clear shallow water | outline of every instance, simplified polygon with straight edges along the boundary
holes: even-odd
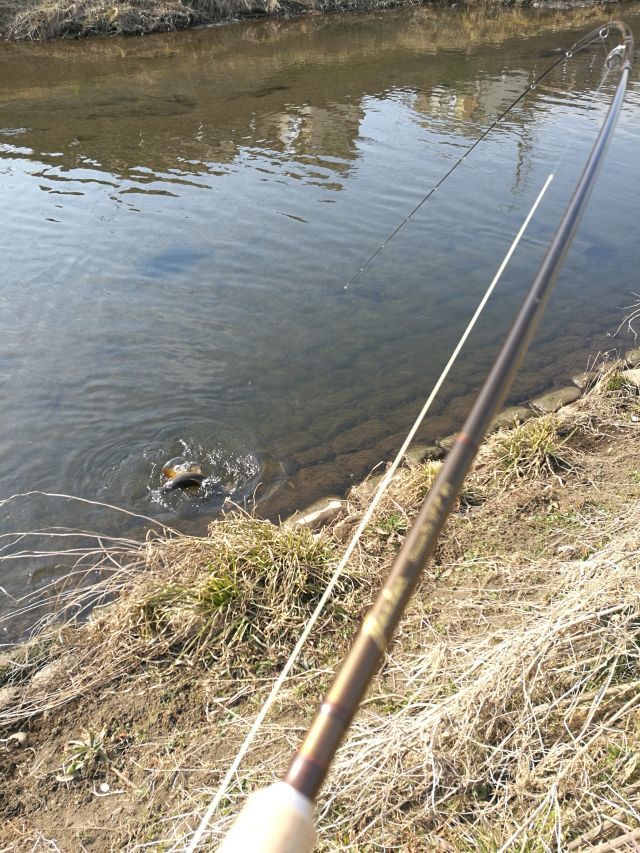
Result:
[[[3,217],[0,298],[0,391],[2,398],[0,497],[39,488],[116,504],[186,530],[203,531],[228,494],[237,503],[256,499],[259,512],[275,518],[327,493],[342,493],[398,447],[548,174],[565,151],[554,183],[422,435],[429,440],[458,428],[544,250],[610,100],[613,79],[599,91],[603,52],[594,50],[563,66],[511,114],[346,291],[345,281],[489,123],[551,62],[542,52],[571,43],[606,17],[596,10],[543,14],[420,8],[380,14],[244,24],[140,39],[0,47],[0,201]],[[637,236],[640,87],[636,70],[620,125],[552,303],[510,400],[519,401],[562,382],[594,352],[625,344],[606,335],[617,327],[637,285],[640,251]],[[59,524],[143,536],[144,523],[68,502],[31,496],[0,507],[1,533]],[[216,484],[203,498],[158,492],[162,462],[187,451]],[[15,596],[56,571],[18,561],[3,565],[0,584]],[[640,35],[640,5],[631,3],[616,11]]]

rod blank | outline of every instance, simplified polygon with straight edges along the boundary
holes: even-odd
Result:
[[[587,202],[622,106],[632,65],[633,37],[628,27],[622,22],[610,22],[605,29],[617,28],[623,36],[623,43],[609,53],[607,64],[619,63],[621,76],[615,95],[584,169],[551,243],[504,344],[394,563],[383,587],[365,620],[286,776],[286,782],[310,800],[314,800],[325,778],[334,755],[382,659],[388,644],[425,567],[436,546],[439,535],[491,422],[502,402],[522,361],[541,318]],[[572,52],[603,35],[603,28],[598,28],[578,42]]]

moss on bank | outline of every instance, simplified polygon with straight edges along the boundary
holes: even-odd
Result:
[[[585,398],[555,414],[495,434],[487,442],[385,664],[338,758],[321,802],[320,850],[391,848],[418,850],[579,849],[640,830],[635,808],[639,786],[640,708],[640,372],[609,372]],[[30,642],[15,649],[0,663],[0,843],[8,850],[86,850],[168,849],[191,830],[229,764],[371,495],[367,482],[352,492],[336,521],[318,533],[277,526],[239,514],[213,524],[206,538],[170,536],[107,552],[119,566],[92,589],[63,595],[67,621],[42,621]],[[272,780],[286,765],[335,667],[407,531],[439,463],[409,464],[397,474],[339,588],[252,750],[212,827],[212,841],[223,833],[247,790]],[[79,600],[85,608],[90,597],[104,603],[83,623],[72,618]]]

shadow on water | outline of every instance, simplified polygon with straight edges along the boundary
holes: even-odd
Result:
[[[154,280],[171,277],[190,269],[203,260],[214,257],[214,250],[205,251],[179,246],[175,246],[160,252],[144,260],[140,268],[140,275]]]
[[[186,531],[202,533],[228,497],[275,519],[322,495],[343,492],[398,447],[550,169],[566,148],[556,182],[420,437],[428,440],[452,432],[461,422],[544,249],[608,103],[610,80],[599,91],[603,54],[592,51],[569,63],[522,102],[347,291],[343,286],[379,243],[474,140],[547,64],[541,53],[568,44],[605,17],[599,8],[557,12],[436,8],[429,6],[382,14],[260,22],[141,39],[0,46],[0,174],[6,243],[0,298],[0,387],[7,402],[0,439],[0,496],[33,489],[69,493],[120,505]],[[617,345],[605,333],[617,327],[640,261],[636,237],[620,223],[636,221],[636,142],[640,118],[640,94],[635,83],[603,172],[547,317],[511,396],[517,402],[564,380],[594,352]],[[143,537],[147,523],[68,502],[35,497],[3,506],[2,532],[57,524]],[[208,493],[159,495],[164,461],[188,451],[211,479]],[[54,573],[55,560],[46,569],[4,562],[0,582],[14,595]],[[627,4],[621,13],[632,26],[640,19],[639,4]]]

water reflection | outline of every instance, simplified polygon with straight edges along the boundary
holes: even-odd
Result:
[[[232,483],[222,490],[240,504],[257,496],[259,510],[275,517],[327,492],[340,492],[397,447],[550,169],[565,150],[555,187],[454,376],[422,437],[445,435],[459,424],[534,269],[607,104],[610,83],[596,94],[602,67],[595,52],[567,64],[523,102],[346,292],[343,283],[484,129],[549,62],[539,55],[559,43],[566,47],[602,16],[596,9],[547,14],[501,11],[499,15],[428,7],[371,16],[246,24],[139,40],[0,46],[0,197],[5,219],[4,275],[0,293],[0,384],[7,404],[0,442],[1,457],[20,460],[19,476],[3,466],[0,493],[37,488],[104,499],[200,532],[219,508],[221,491],[198,503],[157,503],[157,467],[187,444]],[[544,389],[585,361],[588,352],[610,346],[602,332],[619,324],[619,305],[628,304],[638,245],[611,217],[633,222],[635,137],[640,121],[640,97],[634,90],[558,295],[512,397],[518,400]],[[48,524],[109,525],[115,532],[131,524],[36,499],[13,504],[2,519],[5,531]],[[24,580],[14,569],[0,583],[17,590]],[[625,6],[625,20],[640,20],[636,4]]]
[[[19,133],[28,138],[31,148],[4,146],[5,155],[29,154],[66,172],[90,166],[140,185],[159,178],[180,183],[180,178],[212,169],[217,177],[221,164],[231,164],[252,150],[301,159],[331,153],[325,168],[341,173],[359,154],[356,143],[363,114],[362,97],[374,92],[388,92],[395,76],[414,99],[413,108],[427,120],[442,117],[466,126],[469,120],[479,123],[495,115],[528,84],[531,72],[504,65],[504,39],[515,32],[545,32],[544,46],[555,29],[573,27],[573,32],[601,17],[597,10],[577,10],[568,22],[565,14],[544,16],[500,11],[501,19],[473,10],[417,10],[388,14],[382,24],[375,16],[343,22],[309,21],[258,23],[138,40],[108,40],[101,43],[4,46],[0,59],[2,110],[15,126],[0,129],[3,140]],[[471,45],[483,41],[496,42],[478,64]],[[527,51],[527,67],[535,56],[534,47]],[[436,63],[424,62],[430,53],[439,58]],[[491,80],[491,67],[499,71]]]

